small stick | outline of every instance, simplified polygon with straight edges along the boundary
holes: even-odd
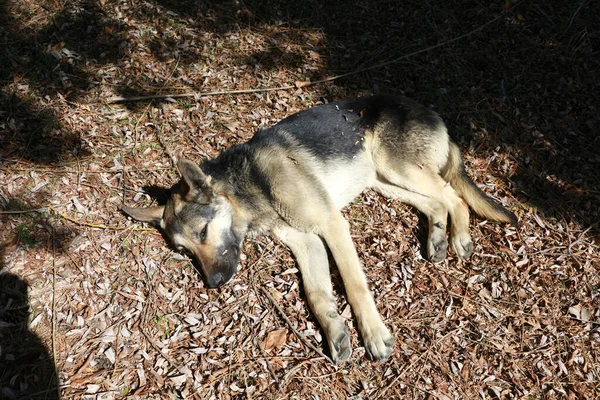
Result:
[[[158,99],[173,98],[173,99],[200,96],[212,96],[216,95],[241,94],[267,92],[281,90],[289,90],[297,87],[294,85],[287,85],[289,86],[274,87],[259,89],[250,89],[228,90],[220,90],[205,92],[193,92],[174,94],[159,94],[130,97],[125,97],[119,96],[110,98],[107,100],[107,104],[141,101]]]
[[[90,223],[83,222],[72,218],[66,215],[59,212],[51,206],[46,207],[53,211],[57,215],[73,223],[84,226],[101,229],[115,230],[118,231],[130,229],[136,231],[153,231],[153,228],[140,228],[122,227],[108,226]]]
[[[256,345],[265,361],[267,368],[275,381],[276,385],[281,388],[280,382],[274,370],[273,369],[265,352],[256,335],[255,335],[253,339],[254,344]],[[242,314],[249,326],[253,331],[254,325],[248,317],[246,311],[243,309]]]
[[[289,319],[277,303],[264,287],[261,287],[262,292],[273,305],[277,310],[282,318],[287,324],[294,333],[303,343],[305,345],[317,353],[317,354],[331,362],[333,365],[333,362],[330,357],[327,356],[319,349],[306,340],[293,326]]]
[[[52,259],[53,266],[52,273],[53,277],[52,284],[52,301],[51,305],[52,309],[52,324],[51,328],[52,340],[52,354],[54,370],[54,374],[57,374],[58,368],[57,368],[56,345],[56,326],[57,322],[56,311],[56,281],[57,277],[56,254],[56,243],[55,230],[52,226],[52,251],[53,261]]]
[[[257,346],[260,352],[266,363],[268,369],[275,381],[278,388],[281,388],[280,382],[275,372],[272,367],[271,363],[270,363],[266,354],[265,351],[260,343],[260,341],[255,336],[255,343]]]
[[[119,96],[110,98],[106,101],[108,104],[149,100],[171,98],[176,98],[208,96],[230,94],[235,94],[256,93],[283,90],[288,90],[320,84],[380,68],[400,61],[411,57],[466,38],[484,29],[504,16],[508,11],[504,11],[494,18],[486,23],[464,34],[428,47],[396,58],[391,60],[353,71],[310,82],[297,81],[294,85],[256,89],[220,90],[205,92],[193,92],[174,94],[159,94],[131,97],[125,97]],[[513,6],[513,8],[521,4],[521,2]]]
[[[143,335],[146,339],[149,344],[157,351],[159,356],[165,359],[170,365],[176,369],[181,373],[186,376],[191,378],[195,381],[196,380],[189,368],[182,366],[177,363],[170,357],[162,351],[162,350],[152,339],[146,331],[145,326],[147,322],[148,306],[148,302],[145,303],[142,319],[142,326],[140,330]]]
[[[315,359],[306,359],[308,360],[304,360],[293,367],[284,375],[282,385],[284,387],[286,386],[288,381],[295,376],[302,367],[308,363],[312,363]],[[327,374],[327,376],[331,375],[332,374]],[[316,358],[319,359],[321,358]]]
[[[44,211],[48,209],[48,207],[41,207],[41,208],[26,210],[16,210],[4,211],[0,211],[0,214],[19,214],[32,213]]]

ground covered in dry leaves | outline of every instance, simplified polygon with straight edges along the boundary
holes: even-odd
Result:
[[[62,0],[4,0],[0,8],[0,398],[168,398],[425,399],[600,398],[600,252],[599,247],[600,133],[600,10],[595,1],[504,2],[446,1],[308,1]],[[307,307],[293,259],[283,244],[265,237],[245,243],[241,271],[224,289],[208,290],[189,260],[170,249],[158,231],[129,220],[117,210],[122,205],[150,205],[178,178],[172,162],[181,156],[200,161],[251,137],[256,130],[313,104],[375,92],[405,94],[439,111],[462,148],[469,172],[478,185],[521,217],[518,229],[472,218],[475,253],[468,262],[451,255],[437,266],[422,259],[426,227],[416,211],[368,192],[345,210],[378,307],[397,342],[390,360],[379,364],[366,360],[339,278],[333,268],[340,309],[351,329],[354,354],[349,362],[337,368],[327,360],[321,331]],[[323,84],[264,92],[159,99],[114,104],[114,97],[281,87],[364,69],[434,46],[431,50]]]

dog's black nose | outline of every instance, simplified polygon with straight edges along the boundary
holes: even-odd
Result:
[[[216,288],[222,285],[226,282],[222,273],[215,273],[208,279],[207,280],[208,286],[211,288]]]

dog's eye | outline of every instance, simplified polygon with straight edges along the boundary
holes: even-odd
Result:
[[[177,246],[177,251],[183,253],[187,255],[192,255],[191,251],[185,247],[183,246]]]
[[[205,242],[207,237],[208,224],[206,224],[202,230],[197,236],[200,241],[201,242]]]

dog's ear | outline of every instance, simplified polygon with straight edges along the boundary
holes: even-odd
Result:
[[[163,217],[164,210],[165,206],[158,206],[143,208],[137,208],[125,206],[121,206],[121,211],[122,211],[134,219],[139,221],[144,222],[150,223],[156,226],[160,226],[160,223]]]
[[[206,202],[211,202],[213,195],[213,190],[210,176],[206,176],[202,171],[199,166],[191,161],[182,158],[177,164],[177,167],[183,179],[183,189],[184,197],[187,201]]]

